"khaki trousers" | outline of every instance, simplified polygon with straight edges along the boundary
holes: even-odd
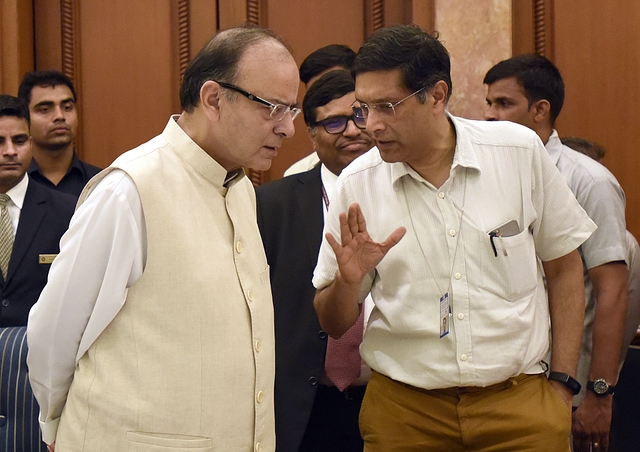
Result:
[[[506,452],[521,451],[570,452],[571,411],[557,391],[550,385],[544,374],[532,375],[521,374],[504,382],[484,388],[475,387],[428,390],[413,387],[393,380],[381,374],[374,372],[367,388],[360,414],[360,428],[365,444],[364,452],[455,452],[459,451]]]

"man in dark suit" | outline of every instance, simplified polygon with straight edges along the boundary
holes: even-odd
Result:
[[[351,106],[355,99],[355,84],[349,72],[342,70],[327,73],[311,86],[303,101],[303,113],[314,146],[320,158],[320,164],[308,171],[257,187],[258,222],[271,272],[272,291],[275,313],[276,357],[275,407],[276,425],[276,442],[278,452],[347,451],[362,451],[363,446],[358,427],[358,416],[367,376],[363,374],[345,389],[339,390],[325,374],[325,353],[327,346],[327,335],[321,330],[313,305],[315,290],[311,282],[321,242],[325,214],[333,187],[340,172],[356,158],[371,148],[372,142],[362,123],[356,122]]]
[[[26,172],[31,160],[31,139],[29,133],[29,112],[27,107],[15,97],[0,94],[0,301],[0,327],[26,325],[30,308],[37,300],[46,282],[50,264],[59,251],[59,240],[67,228],[75,206],[75,197],[46,188],[29,180]]]

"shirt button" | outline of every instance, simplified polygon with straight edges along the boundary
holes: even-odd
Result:
[[[254,298],[253,294],[251,290],[248,290],[247,293],[247,298],[251,303],[254,299]]]
[[[466,354],[462,354],[460,357],[461,361],[465,361],[467,360],[467,356]]]
[[[445,196],[444,192],[439,192],[438,195],[440,199],[443,199]]]
[[[449,234],[452,238],[453,237],[456,235],[456,231],[453,229],[452,228],[449,232]]]
[[[258,391],[258,393],[256,395],[256,400],[259,404],[260,403],[264,400],[264,395],[263,391]]]
[[[241,253],[243,248],[243,245],[241,241],[238,241],[236,244],[236,249],[237,253]]]
[[[454,278],[455,276],[456,281],[457,280],[461,279],[461,273],[457,272],[459,273],[455,273]]]
[[[256,340],[255,343],[254,347],[256,352],[259,352],[261,348],[261,344],[260,340]]]
[[[457,316],[457,317],[459,320],[463,320],[465,316],[463,313],[459,313]]]
[[[260,452],[262,451],[262,447],[260,442],[255,443],[254,452]]]

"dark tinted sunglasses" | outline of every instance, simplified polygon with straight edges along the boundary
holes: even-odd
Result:
[[[316,123],[322,125],[326,132],[330,134],[338,134],[342,133],[346,130],[348,121],[352,120],[356,126],[360,129],[366,129],[366,119],[355,114],[350,116],[336,116],[325,119]]]

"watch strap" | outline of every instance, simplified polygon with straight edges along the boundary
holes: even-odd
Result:
[[[566,373],[558,372],[550,372],[547,380],[557,381],[564,384],[575,396],[580,392],[581,388],[581,384],[574,378],[570,375]]]
[[[592,391],[594,393],[599,396],[603,396],[613,394],[615,390],[615,385],[612,385],[607,382],[603,379],[598,379],[596,380],[592,380],[588,381],[586,386],[588,390]],[[605,392],[597,392],[595,388],[595,383],[597,382],[602,382],[606,384],[607,388]]]

